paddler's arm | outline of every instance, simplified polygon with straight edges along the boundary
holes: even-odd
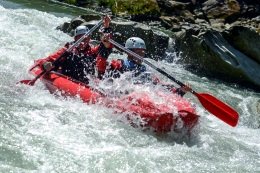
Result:
[[[107,63],[107,59],[111,52],[112,52],[112,48],[107,48],[101,43],[99,46],[98,50],[98,54],[96,58],[96,65],[98,73],[98,78],[102,79],[103,76],[106,70]]]
[[[180,95],[182,97],[188,92],[192,90],[190,86],[190,84],[186,84],[182,87],[176,88],[174,85],[170,84],[162,83],[159,79],[158,77],[154,76],[153,77],[153,84],[157,85],[158,84],[164,87],[173,93]]]
[[[177,88],[173,85],[161,85],[165,87],[173,93],[175,93],[181,96],[182,97],[188,92],[192,90],[190,86],[190,84],[187,84],[182,87]]]
[[[62,48],[52,54],[45,58],[39,59],[35,61],[37,67],[38,66],[39,66],[43,68],[48,71],[49,70],[52,68],[52,62],[53,62],[58,58],[65,52],[67,48],[65,47]]]
[[[98,52],[96,60],[96,65],[98,73],[98,78],[102,79],[105,72],[106,71],[107,61],[108,56],[111,54],[113,46],[108,40],[112,37],[111,31],[112,33],[112,31],[110,27],[111,18],[107,15],[103,17],[103,28],[100,29],[100,31],[102,34],[101,38],[101,42],[98,48],[97,52]]]

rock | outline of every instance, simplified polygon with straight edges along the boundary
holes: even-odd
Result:
[[[96,20],[100,20],[101,17],[99,15],[93,14],[83,14],[85,15],[81,15],[72,19],[70,22],[66,22],[56,28],[64,32],[70,34],[68,35],[73,36],[75,28],[83,23],[85,23],[87,21]]]
[[[241,52],[242,52],[246,55],[260,64],[260,33],[256,33],[258,32],[254,29],[248,27],[242,26],[235,26],[225,31],[225,37],[232,46]]]
[[[121,37],[115,37],[116,41],[121,42],[119,43],[124,44],[127,38],[134,36],[140,37],[140,38],[144,39],[145,42],[148,50],[148,55],[149,57],[153,57],[155,59],[162,59],[166,50],[168,46],[168,43],[169,37],[165,34],[163,32],[157,31],[152,30],[149,26],[139,23],[135,22],[113,22],[112,21],[111,26],[115,32],[120,33]]]
[[[254,27],[259,29],[260,27],[260,16],[258,16],[256,17],[251,19],[251,21],[255,23],[257,25]]]
[[[204,10],[208,18],[211,19],[220,18],[225,19],[226,22],[232,22],[236,19],[237,19],[240,13],[240,7],[239,3],[235,0],[226,0],[222,1],[214,0],[208,0],[202,4],[203,8],[203,12]]]
[[[172,22],[171,17],[167,16],[162,16],[160,17],[161,23],[161,25],[167,29],[171,28],[172,26]]]
[[[260,5],[258,1],[252,0],[242,0],[240,4],[241,4],[242,9],[241,10],[241,17],[246,18],[252,18],[256,17],[260,15]]]
[[[208,22],[203,19],[197,18],[195,21],[196,24],[203,24],[201,23],[208,24],[206,23]]]
[[[73,19],[70,21],[70,28],[73,29],[74,29],[82,23],[87,22],[85,20],[80,17],[77,17]]]
[[[195,19],[194,16],[190,11],[186,10],[182,10],[180,14],[181,18],[185,21],[191,23],[195,23]]]
[[[69,31],[70,26],[70,22],[64,22],[64,23],[56,28],[57,29],[63,31],[63,32],[68,33]]]
[[[175,25],[179,23],[179,19],[177,17],[173,16],[162,16],[160,17],[161,23],[161,25],[165,27],[166,29],[170,29],[171,28]]]
[[[83,14],[85,15],[80,15],[79,18],[83,19],[85,21],[98,20],[100,20],[100,15],[94,14]]]
[[[224,25],[225,20],[223,19],[210,19],[211,27],[219,31],[223,31],[225,28],[225,23]]]
[[[171,31],[176,32],[180,31],[181,30],[181,26],[179,25],[174,25],[176,24],[172,25],[171,30]]]
[[[184,32],[180,37],[176,37],[176,44],[175,46],[178,52],[182,52],[182,57],[179,61],[179,63],[183,63],[190,70],[200,74],[202,73],[208,76],[225,80],[231,82],[239,83],[240,85],[249,86],[250,88],[254,88],[259,89],[260,83],[260,64],[255,61],[235,48],[226,41],[220,32],[214,31],[209,31],[203,32],[197,35],[191,30]]]
[[[189,10],[191,9],[190,2],[190,1],[187,3],[179,2],[171,0],[157,0],[158,5],[160,8],[162,10],[160,11],[169,15],[180,15],[180,13],[184,10]]]

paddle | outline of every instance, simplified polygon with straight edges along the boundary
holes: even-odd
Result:
[[[223,121],[231,126],[235,127],[237,125],[239,116],[237,112],[232,108],[230,106],[211,95],[206,93],[198,93],[193,90],[189,91],[197,97],[204,108],[217,117]],[[159,68],[154,65],[148,61],[144,59],[139,55],[132,51],[124,47],[118,43],[111,39],[109,39],[109,42],[115,46],[130,54],[136,58],[137,60],[142,61],[149,66],[176,83],[182,87],[186,85],[177,80],[171,75]]]
[[[52,64],[57,64],[57,62],[59,62],[62,57],[63,57],[75,47],[81,42],[82,42],[84,38],[88,36],[95,30],[103,23],[103,20],[101,20],[94,26],[78,40],[65,51],[60,57],[55,60]],[[47,74],[47,73],[51,71],[56,67],[54,66],[49,70],[44,70],[37,76],[32,80],[24,80],[17,82],[20,83],[33,86],[37,80],[38,79],[42,76]]]

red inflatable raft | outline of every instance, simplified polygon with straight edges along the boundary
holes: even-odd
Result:
[[[56,72],[51,72],[46,75],[42,76],[40,79],[46,86],[51,93],[53,93],[57,91],[61,91],[62,95],[67,96],[79,96],[83,101],[87,103],[92,104],[96,103],[101,104],[113,109],[117,113],[125,115],[130,123],[134,126],[140,126],[145,129],[149,128],[155,131],[155,132],[164,133],[171,131],[180,131],[181,129],[185,129],[189,131],[197,124],[198,120],[198,116],[195,109],[188,100],[175,94],[170,94],[156,93],[156,99],[152,99],[147,93],[143,92],[134,92],[123,96],[119,98],[109,98],[100,92],[83,83],[74,80],[68,77]],[[29,72],[35,76],[39,75],[43,71],[38,65]]]

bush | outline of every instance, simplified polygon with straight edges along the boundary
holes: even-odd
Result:
[[[157,3],[156,0],[99,0],[99,5],[103,6],[108,7],[112,10],[113,14],[119,14],[117,15],[124,14],[134,15],[147,14],[158,14],[159,12],[159,8]]]
[[[66,0],[63,2],[75,5],[77,4],[77,0]]]

